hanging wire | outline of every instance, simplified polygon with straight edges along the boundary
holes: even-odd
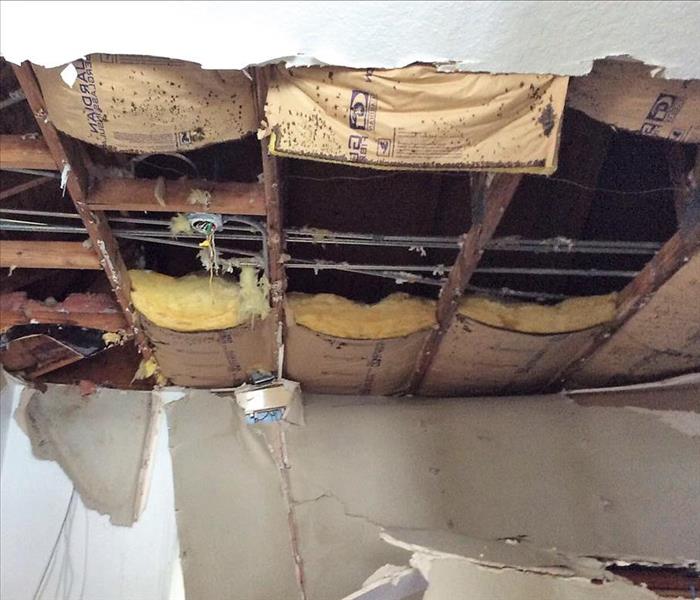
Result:
[[[43,589],[47,581],[47,576],[50,568],[54,561],[60,541],[64,533],[76,496],[76,489],[73,487],[65,513],[47,562],[42,573],[39,583],[33,595],[33,600],[39,600],[43,593]]]
[[[590,191],[621,195],[643,195],[669,191],[685,191],[684,188],[672,186],[660,187],[642,190],[618,190],[594,186],[590,186],[571,180],[559,177],[549,176],[546,181],[555,181]],[[385,174],[362,176],[341,176],[319,177],[287,174],[285,178],[296,180],[322,182],[345,181],[365,181],[397,178],[414,172],[397,172]],[[432,172],[431,170],[430,174],[448,177],[454,177],[465,178],[470,173],[442,172]]]

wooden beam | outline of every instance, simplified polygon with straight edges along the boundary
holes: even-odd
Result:
[[[0,200],[4,200],[18,194],[35,188],[49,182],[54,182],[58,185],[58,180],[52,177],[38,177],[28,181],[14,186],[0,192]]]
[[[126,267],[119,251],[118,245],[111,231],[104,213],[91,210],[87,204],[89,179],[80,148],[75,141],[60,135],[51,122],[41,91],[30,63],[25,61],[22,65],[13,67],[16,76],[39,126],[46,144],[59,170],[70,168],[67,174],[67,187],[78,213],[82,220],[117,300],[129,325],[133,330],[136,343],[144,359],[151,358],[152,351],[137,321],[130,297],[131,284]]]
[[[70,294],[63,302],[49,304],[40,301],[28,299],[26,292],[0,293],[0,332],[12,326],[32,323],[74,325],[114,332],[127,329],[128,325],[120,308],[110,295],[101,293],[95,294]]]
[[[692,199],[685,204],[683,220],[677,232],[671,237],[628,285],[620,292],[614,318],[604,330],[581,347],[566,365],[550,382],[549,386],[566,383],[583,365],[590,357],[604,347],[617,331],[643,307],[648,303],[651,298],[696,252],[700,251],[700,188],[692,191]],[[696,299],[688,299],[690,303]]]
[[[57,170],[56,163],[47,145],[43,139],[39,138],[20,135],[10,135],[4,134],[0,136],[0,169],[20,169]]]
[[[437,306],[437,327],[431,331],[420,352],[406,392],[413,394],[418,390],[433,361],[441,341],[451,324],[458,307],[459,300],[468,285],[488,242],[493,236],[504,212],[510,203],[523,175],[496,174],[488,186],[483,177],[476,177],[472,189],[472,223],[468,232],[462,236],[458,256],[441,291]]]
[[[262,216],[266,214],[264,185],[257,183],[241,183],[233,182],[217,183],[193,180],[165,181],[159,193],[161,201],[155,198],[156,180],[107,178],[95,182],[87,198],[87,205],[93,210],[101,211],[118,210],[160,212],[210,212],[226,214]],[[209,192],[210,197],[207,205],[192,203],[187,200],[194,189]]]
[[[101,269],[99,258],[93,249],[85,246],[80,242],[48,241],[42,241],[24,240],[20,241],[0,240],[0,267],[66,269]]]
[[[266,213],[267,219],[268,265],[268,274],[271,285],[271,301],[273,316],[277,324],[277,340],[274,363],[280,373],[283,367],[279,362],[280,349],[284,346],[285,331],[284,308],[284,301],[287,285],[286,271],[284,262],[285,246],[283,227],[283,179],[280,162],[277,158],[269,153],[268,146],[269,138],[264,138],[261,143],[262,160]],[[262,124],[265,120],[265,108],[267,92],[269,85],[269,67],[259,67],[254,70],[256,104],[258,120]]]

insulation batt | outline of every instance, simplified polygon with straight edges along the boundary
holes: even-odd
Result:
[[[436,302],[429,299],[414,297],[402,293],[392,294],[376,304],[371,305],[359,303],[331,294],[312,295],[293,293],[287,296],[296,323],[323,334],[352,339],[384,339],[404,336],[436,325]],[[615,311],[616,294],[609,295],[573,298],[552,306],[530,303],[506,302],[475,296],[462,298],[459,308],[460,313],[479,322],[496,327],[528,333],[553,334],[589,328],[612,319]]]
[[[136,309],[156,325],[179,332],[206,331],[235,327],[249,319],[264,318],[269,312],[267,296],[268,282],[259,280],[252,267],[242,267],[241,272],[241,283],[218,277],[211,279],[206,275],[192,274],[179,278],[144,270],[133,270],[129,272],[132,284],[132,300]]]

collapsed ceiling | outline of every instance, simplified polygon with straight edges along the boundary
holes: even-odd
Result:
[[[32,379],[68,382],[87,380],[117,387],[150,387],[168,382],[191,387],[232,387],[265,373],[279,373],[314,392],[396,395],[445,395],[518,394],[638,382],[695,371],[700,367],[700,312],[693,300],[700,290],[699,81],[654,80],[640,63],[601,61],[584,77],[439,73],[420,65],[389,71],[269,66],[240,71],[205,71],[189,63],[150,58],[98,55],[53,69],[2,63],[0,252],[2,356],[3,367]],[[144,270],[167,276],[153,280]]]

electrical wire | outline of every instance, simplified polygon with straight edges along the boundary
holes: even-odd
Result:
[[[576,187],[581,189],[609,194],[626,195],[643,195],[667,191],[677,191],[684,192],[684,188],[670,186],[654,188],[643,190],[618,190],[594,186],[590,186],[571,180],[559,177],[549,176],[546,181],[555,181]],[[342,176],[320,177],[287,174],[285,179],[322,182],[345,181],[365,181],[383,179],[389,179],[406,175],[413,172],[397,172],[388,174],[374,175],[370,175],[362,177],[356,176]],[[448,172],[430,172],[430,174],[451,177],[458,177],[463,178],[470,173],[466,172],[462,173]]]
[[[41,576],[39,583],[33,596],[33,600],[39,600],[43,592],[44,585],[46,584],[48,572],[55,558],[59,544],[64,532],[76,495],[76,490],[73,486],[67,507],[60,527],[47,562]]]

